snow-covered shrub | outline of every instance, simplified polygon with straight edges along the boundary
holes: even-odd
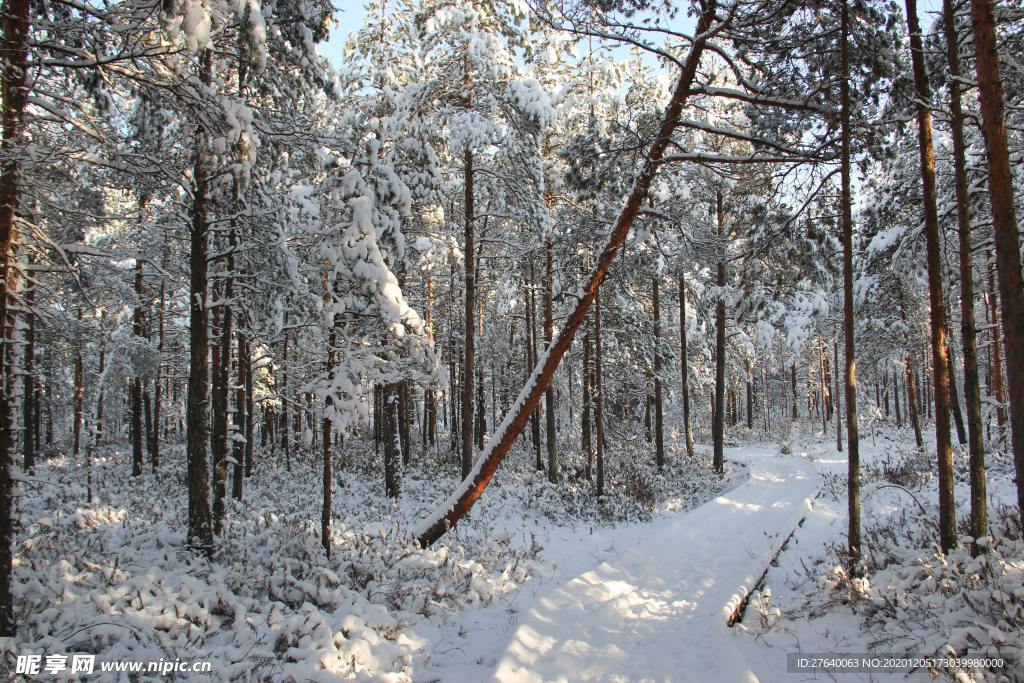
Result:
[[[962,534],[959,547],[943,555],[938,549],[937,506],[933,492],[934,481],[927,455],[907,448],[892,451],[864,468],[864,492],[876,492],[891,486],[894,503],[866,517],[862,534],[864,577],[848,575],[846,549],[834,545],[829,554],[835,560],[819,566],[819,594],[808,600],[807,611],[816,616],[846,606],[859,616],[868,647],[874,651],[1003,660],[1004,666],[974,670],[938,669],[931,673],[962,681],[1001,681],[1024,680],[1024,542],[1021,538],[1019,518],[1015,507],[1003,506],[991,511],[990,528],[993,535],[980,541],[985,551],[974,557],[970,552],[972,539]],[[958,479],[967,482],[963,457],[955,459]]]

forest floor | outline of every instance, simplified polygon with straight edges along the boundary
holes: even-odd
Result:
[[[729,449],[728,458],[746,464],[749,480],[693,510],[657,519],[619,539],[614,551],[582,572],[567,564],[556,582],[520,603],[515,620],[503,634],[478,621],[464,650],[478,658],[450,659],[439,674],[444,680],[526,682],[585,680],[602,681],[707,681],[713,672],[715,680],[741,683],[757,680],[729,634],[726,621],[755,585],[780,547],[803,519],[819,486],[814,466],[804,459],[778,455],[778,449],[750,447]]]
[[[184,537],[186,506],[181,447],[166,448],[160,473],[130,477],[130,453],[114,445],[99,452],[90,467],[58,455],[19,482],[19,528],[14,587],[21,626],[17,642],[0,642],[0,672],[19,654],[92,653],[101,661],[205,661],[213,674],[176,675],[179,680],[365,681],[712,680],[741,683],[812,680],[863,681],[905,680],[904,674],[787,673],[787,653],[821,653],[996,654],[1005,660],[1003,667],[973,673],[959,680],[1024,680],[1024,545],[1014,513],[1012,461],[998,452],[989,457],[989,489],[994,542],[981,560],[960,549],[943,557],[935,551],[936,488],[931,457],[914,448],[911,431],[871,430],[862,440],[864,534],[867,578],[850,578],[844,572],[846,458],[820,433],[791,437],[787,457],[777,444],[732,445],[725,478],[714,475],[704,447],[691,459],[672,446],[666,471],[659,474],[644,440],[612,450],[608,462],[609,495],[596,500],[578,457],[563,453],[563,481],[553,486],[533,466],[533,452],[520,448],[510,456],[472,514],[436,546],[423,552],[410,543],[409,532],[458,482],[452,456],[446,452],[420,454],[406,472],[399,500],[385,499],[377,455],[351,441],[337,463],[331,560],[319,544],[319,466],[311,450],[288,471],[261,463],[241,502],[230,501],[213,561],[188,551]],[[959,518],[965,527],[968,491],[966,457],[959,451],[955,460]],[[725,617],[753,590],[741,624],[728,629]],[[931,674],[919,669],[909,680],[927,680]]]
[[[578,456],[562,453],[562,481],[553,486],[533,466],[533,451],[520,448],[509,457],[473,513],[433,548],[421,551],[412,544],[410,531],[458,484],[455,458],[445,449],[417,454],[404,476],[398,500],[385,498],[378,454],[352,439],[336,461],[330,560],[319,543],[320,469],[312,443],[287,469],[260,460],[242,501],[229,501],[212,561],[188,550],[185,537],[187,507],[182,446],[164,446],[160,472],[131,477],[130,449],[120,444],[101,448],[89,464],[58,454],[19,480],[14,582],[20,630],[16,642],[0,641],[0,672],[12,671],[16,655],[95,654],[97,672],[102,662],[209,662],[211,674],[175,674],[178,680],[334,681],[339,680],[452,680],[460,657],[481,658],[467,648],[466,636],[480,624],[511,634],[520,607],[567,573],[575,575],[615,554],[645,533],[651,523],[695,507],[744,481],[747,468],[728,462],[725,478],[714,474],[708,456],[687,458],[670,448],[670,465],[660,474],[653,465],[648,444],[615,447],[608,456],[608,495],[597,500]],[[41,679],[66,679],[66,672]]]
[[[866,428],[861,438],[863,547],[866,569],[864,578],[849,577],[845,569],[848,518],[846,492],[847,458],[822,434],[792,441],[793,454],[815,464],[823,484],[803,524],[767,572],[760,590],[752,596],[743,621],[733,631],[733,640],[760,681],[821,681],[860,682],[946,680],[1024,681],[1024,545],[1017,513],[1012,458],[999,450],[987,454],[988,499],[992,540],[987,553],[975,559],[964,546],[944,556],[938,552],[938,491],[934,460],[934,432],[924,432],[925,452],[916,448],[911,429]],[[856,653],[892,660],[893,669],[855,672],[828,667],[806,674],[788,671],[790,652],[831,656]],[[955,447],[955,492],[960,540],[968,536],[969,496],[968,459],[962,448]],[[967,662],[935,662],[935,658],[958,657],[983,661]],[[986,667],[985,660],[1003,660]]]

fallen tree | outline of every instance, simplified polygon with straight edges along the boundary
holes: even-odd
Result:
[[[702,5],[695,35],[654,140],[609,235],[599,258],[585,285],[578,294],[578,303],[552,344],[538,359],[529,379],[521,391],[517,399],[459,487],[421,526],[416,535],[419,546],[424,547],[432,545],[460,520],[480,497],[551,383],[556,370],[588,312],[611,265],[618,254],[646,198],[691,90],[702,54],[707,43],[723,26],[713,26],[717,0],[706,0]]]

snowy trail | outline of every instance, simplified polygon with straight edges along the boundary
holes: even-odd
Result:
[[[600,680],[698,682],[713,679],[738,683],[754,683],[758,680],[731,638],[725,618],[754,586],[779,548],[803,518],[820,484],[814,464],[801,458],[774,456],[766,449],[745,448],[730,455],[731,459],[749,463],[749,481],[688,513],[653,524],[642,540],[618,556],[539,596],[519,624],[503,653],[499,655],[491,680],[504,682]]]

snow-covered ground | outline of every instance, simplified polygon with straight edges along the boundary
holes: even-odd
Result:
[[[793,439],[791,456],[772,444],[731,447],[727,478],[714,476],[706,453],[688,461],[675,446],[666,474],[657,475],[643,442],[613,455],[609,496],[598,502],[574,458],[565,458],[565,481],[554,487],[532,468],[532,452],[516,451],[470,516],[439,545],[424,552],[412,546],[408,532],[456,482],[447,452],[409,468],[399,501],[385,499],[372,452],[350,454],[337,468],[332,559],[325,559],[318,538],[319,475],[315,462],[296,464],[291,473],[267,467],[249,482],[244,502],[231,502],[214,561],[197,558],[184,547],[185,496],[180,466],[132,479],[125,449],[110,448],[90,468],[58,458],[19,483],[21,530],[14,570],[21,627],[17,643],[2,643],[6,654],[95,653],[100,661],[209,660],[214,673],[192,679],[241,680],[535,681],[610,680],[761,682],[812,680],[863,681],[905,680],[905,675],[788,673],[788,653],[891,653],[925,655],[995,653],[1008,661],[1001,674],[975,674],[978,680],[1024,680],[1021,664],[1024,546],[1006,508],[1013,500],[1012,465],[1004,455],[989,458],[989,488],[994,544],[981,560],[959,550],[943,558],[935,552],[935,485],[930,458],[914,449],[910,432],[881,431],[862,440],[864,541],[868,568],[866,579],[850,579],[842,569],[846,529],[845,456],[821,435]],[[957,492],[961,522],[967,515],[966,463],[957,456]],[[742,621],[731,629],[726,622],[752,590]],[[181,462],[181,449],[168,448],[165,462]],[[909,680],[929,679],[922,669]]]
[[[773,457],[765,449],[746,449],[733,457],[748,463],[749,481],[690,512],[649,523],[638,535],[633,546],[538,596],[498,655],[492,677],[487,669],[463,680],[531,681],[610,680],[648,680],[705,681],[712,672],[719,681],[753,681],[749,667],[727,636],[726,619],[748,594],[781,545],[802,519],[818,487],[818,478],[811,465],[798,459]]]
[[[938,553],[937,477],[932,455],[916,450],[911,430],[884,430],[861,437],[863,542],[868,570],[864,579],[849,578],[843,568],[847,526],[846,455],[835,450],[834,438],[808,438],[794,444],[795,454],[815,463],[824,484],[804,522],[764,578],[764,590],[754,595],[743,622],[734,630],[733,640],[760,681],[833,680],[847,682],[931,680],[937,675],[956,680],[1024,681],[1024,548],[1016,518],[1012,463],[1006,455],[989,453],[988,474],[989,507],[994,546],[990,555],[974,560],[966,550],[958,550],[944,557]],[[947,666],[930,672],[924,667],[905,673],[792,673],[787,670],[787,653],[851,653],[919,658],[964,655],[981,658],[1002,657],[1007,663],[996,671],[959,672]],[[957,450],[955,464],[957,509],[961,539],[967,534],[969,490],[966,454]],[[934,452],[934,434],[926,431],[924,444]]]
[[[165,447],[161,474],[130,477],[130,454],[115,446],[100,453],[90,467],[58,457],[19,482],[19,532],[14,585],[20,622],[18,642],[0,643],[11,665],[16,655],[91,653],[100,661],[210,661],[213,675],[191,675],[197,680],[454,680],[464,663],[482,658],[467,639],[485,628],[499,643],[513,632],[518,610],[567,575],[573,576],[626,548],[661,520],[694,507],[743,481],[747,469],[731,463],[724,479],[713,474],[707,457],[684,460],[676,450],[664,476],[657,474],[645,444],[613,451],[609,466],[609,495],[598,502],[571,455],[564,458],[564,481],[555,487],[531,467],[532,454],[521,450],[508,459],[479,505],[443,542],[425,552],[412,546],[408,532],[456,483],[450,454],[425,455],[408,470],[398,502],[383,497],[383,480],[372,453],[348,449],[336,471],[332,559],[326,560],[319,541],[319,472],[315,462],[296,463],[291,472],[265,467],[247,483],[244,501],[230,503],[213,562],[197,557],[184,546],[186,503],[181,448]]]

